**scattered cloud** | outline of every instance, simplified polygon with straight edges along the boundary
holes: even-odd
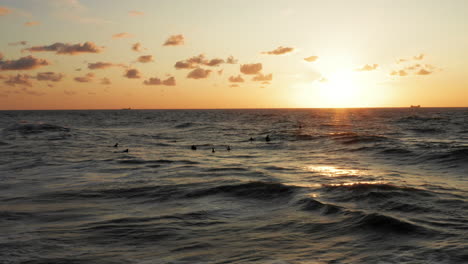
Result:
[[[425,54],[420,54],[416,56],[413,56],[413,59],[416,60],[423,60],[425,56]]]
[[[20,59],[16,60],[3,60],[3,57],[0,61],[0,71],[15,70],[30,70],[49,65],[49,63],[47,60],[36,58],[32,56],[27,56],[25,57],[21,57]]]
[[[244,64],[240,66],[240,70],[242,74],[243,73],[249,75],[255,75],[259,73],[262,69],[262,64],[260,63],[255,63],[251,64]]]
[[[62,73],[46,72],[37,73],[37,74],[35,78],[39,81],[48,81],[57,82],[61,81],[64,76]]]
[[[20,89],[22,90],[22,92],[29,95],[37,96],[41,96],[45,95],[45,93],[36,91],[30,90],[25,87],[24,87]]]
[[[32,87],[32,83],[30,79],[30,76],[26,74],[16,74],[18,75],[13,75],[7,76],[6,80],[3,83],[9,86],[25,86]]]
[[[377,64],[367,64],[362,67],[355,70],[357,71],[372,71],[377,69],[379,65]]]
[[[153,62],[154,60],[152,55],[145,55],[138,57],[137,61],[141,63],[144,63]]]
[[[243,76],[239,75],[237,76],[230,76],[229,78],[229,82],[238,83],[244,82],[245,80],[241,77]]]
[[[115,39],[131,38],[133,37],[133,35],[129,33],[125,32],[121,32],[123,33],[118,33],[113,35],[112,38]]]
[[[323,83],[328,82],[328,79],[324,77],[321,77],[318,79],[318,83],[319,82]]]
[[[132,10],[133,11],[130,11],[128,12],[130,16],[143,16],[145,13],[144,12]]]
[[[237,84],[231,84],[230,87],[239,87],[239,85]]]
[[[425,69],[421,69],[415,74],[420,75],[428,75],[434,73]]]
[[[271,81],[273,76],[272,74],[264,75],[260,73],[259,73],[251,79],[254,81]]]
[[[168,86],[174,86],[176,85],[176,81],[174,77],[170,77],[165,80],[163,80],[162,84]]]
[[[62,43],[58,42],[51,45],[45,46],[34,46],[30,48],[25,49],[22,51],[37,52],[55,52],[56,54],[75,55],[86,53],[100,53],[103,49],[103,47],[98,47],[94,42],[89,42],[74,44]]]
[[[197,68],[193,70],[187,75],[187,78],[198,79],[204,79],[208,77],[211,72],[211,70],[206,70],[201,68]]]
[[[141,52],[143,49],[141,43],[137,42],[138,43],[134,43],[132,46],[132,50],[137,52]]]
[[[211,66],[211,67],[218,66],[226,61],[222,60],[224,59],[214,58],[216,59],[212,59],[208,61],[205,63],[204,64],[204,65]]]
[[[174,77],[170,77],[165,80],[162,80],[158,78],[151,78],[142,82],[146,85],[161,85],[170,86],[174,86],[176,85],[176,81]]]
[[[36,26],[42,24],[40,22],[36,21],[32,21],[28,22],[25,22],[24,25],[27,26]]]
[[[261,52],[262,54],[275,55],[283,55],[294,51],[294,48],[290,47],[286,47],[280,46],[279,47],[271,51]]]
[[[93,81],[93,80],[95,76],[93,73],[88,73],[84,76],[76,77],[73,79],[78,82],[85,83]]]
[[[185,60],[176,62],[174,66],[177,69],[192,69],[199,68],[200,65],[210,66],[212,67],[216,67],[226,62],[222,59],[218,58],[210,59],[206,59],[204,54],[200,54],[197,56],[195,56]]]
[[[8,43],[9,46],[16,46],[23,45],[27,45],[27,41],[20,41],[16,42]]]
[[[185,41],[184,36],[181,34],[177,35],[173,35],[169,37],[163,45],[164,46],[175,46],[184,45]]]
[[[133,79],[137,79],[141,78],[141,75],[138,69],[130,69],[126,70],[124,77],[125,76],[126,78]]]
[[[403,76],[401,77],[406,76],[409,74],[404,70],[401,70],[397,71],[393,71],[389,74],[392,76]]]
[[[238,62],[237,58],[236,60],[232,55],[230,56],[226,59],[226,63],[229,64],[237,64]]]
[[[74,91],[68,90],[64,90],[64,94],[70,96],[76,95],[76,92]]]
[[[318,56],[310,56],[306,58],[304,58],[305,61],[310,62],[315,62],[318,58]]]
[[[222,75],[224,71],[224,69],[219,70],[217,71],[218,75]]]
[[[100,84],[105,85],[110,85],[111,83],[110,79],[106,77],[105,77],[100,80]]]
[[[106,62],[97,62],[95,63],[88,63],[88,69],[94,70],[99,69],[104,69],[115,66],[118,66],[112,63]]]
[[[4,7],[0,6],[0,16],[2,16],[12,13],[12,10],[6,7]]]

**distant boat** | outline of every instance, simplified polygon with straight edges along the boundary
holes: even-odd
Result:
[[[422,106],[418,105],[411,105],[410,108],[419,108]]]
[[[120,110],[131,110],[130,106],[129,108],[123,108]]]

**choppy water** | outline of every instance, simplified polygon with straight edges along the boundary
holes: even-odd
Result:
[[[0,263],[301,263],[468,263],[468,109],[423,109],[374,109],[250,110],[46,111],[0,111]],[[271,142],[265,142],[266,134],[270,136]]]

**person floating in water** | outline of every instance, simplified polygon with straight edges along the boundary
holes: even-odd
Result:
[[[118,147],[119,143],[117,143],[112,147],[116,147],[114,148]]]
[[[128,153],[129,151],[129,149],[125,149],[125,150],[121,152],[125,153]]]
[[[231,149],[232,148],[228,145],[226,149],[228,150],[226,151],[230,151]]]
[[[192,145],[191,148],[193,150],[197,150],[197,147],[194,145]]]
[[[252,137],[250,137],[249,141],[253,141],[256,140]]]
[[[213,147],[212,149],[212,153],[215,153],[215,149]]]
[[[265,138],[266,143],[267,142],[270,142],[271,140],[268,134]]]

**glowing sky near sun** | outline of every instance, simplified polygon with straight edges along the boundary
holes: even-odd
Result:
[[[0,109],[116,109],[127,107],[147,109],[168,108],[382,107],[395,107],[419,104],[423,106],[468,106],[468,18],[468,2],[463,0],[387,1],[382,0],[338,1],[278,1],[182,0],[178,1],[63,0],[0,0]]]

